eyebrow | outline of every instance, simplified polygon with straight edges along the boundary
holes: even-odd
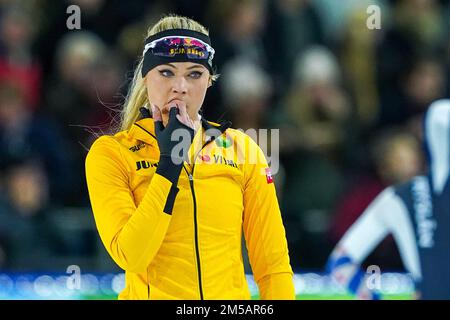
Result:
[[[196,68],[201,68],[202,66],[203,65],[196,64],[194,65],[193,65],[187,68],[187,70],[190,70]],[[174,65],[170,63],[166,63],[162,65],[167,65],[176,69],[178,68]]]
[[[197,64],[195,65],[194,65],[190,67],[187,68],[188,70],[196,68],[201,68],[204,66]]]

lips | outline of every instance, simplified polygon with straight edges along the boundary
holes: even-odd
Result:
[[[166,104],[170,106],[172,103],[178,104],[181,103],[185,103],[183,100],[176,98],[172,99]]]
[[[178,106],[181,105],[187,106],[185,101],[182,100],[177,98],[173,98],[175,99],[168,100],[170,101],[165,105],[164,106],[161,111],[162,111],[163,114],[168,114],[171,106],[174,105]]]

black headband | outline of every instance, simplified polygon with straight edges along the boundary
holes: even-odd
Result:
[[[213,72],[212,59],[191,59],[185,55],[176,55],[173,57],[167,57],[157,56],[152,54],[152,50],[146,50],[144,52],[142,70],[142,77],[145,77],[146,74],[157,65],[166,64],[172,62],[194,62],[202,65],[206,67],[210,72],[211,75]],[[191,30],[185,29],[171,29],[169,30],[165,30],[148,37],[145,41],[145,45],[147,45],[154,41],[165,37],[172,36],[185,36],[195,38],[211,46],[211,42],[209,37],[203,33]]]

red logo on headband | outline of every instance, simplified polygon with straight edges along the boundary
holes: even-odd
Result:
[[[172,45],[176,45],[180,44],[181,40],[180,38],[171,38],[169,39],[170,43],[168,44]]]

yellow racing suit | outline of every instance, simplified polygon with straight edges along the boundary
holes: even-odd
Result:
[[[171,182],[155,172],[160,157],[152,118],[145,118],[138,121],[128,130],[98,138],[92,146],[86,158],[86,176],[90,199],[97,228],[102,241],[111,257],[125,272],[125,288],[119,295],[119,299],[251,299],[245,275],[242,254],[242,231],[244,234],[252,271],[262,299],[294,299],[295,295],[286,239],[274,185],[263,153],[257,144],[247,134],[202,119],[202,129],[197,131],[189,151],[191,161],[185,161],[177,185],[179,190],[174,199],[170,194]],[[164,213],[167,206],[172,207],[171,214]],[[259,161],[247,161],[255,156]],[[218,133],[209,136],[211,130]]]

